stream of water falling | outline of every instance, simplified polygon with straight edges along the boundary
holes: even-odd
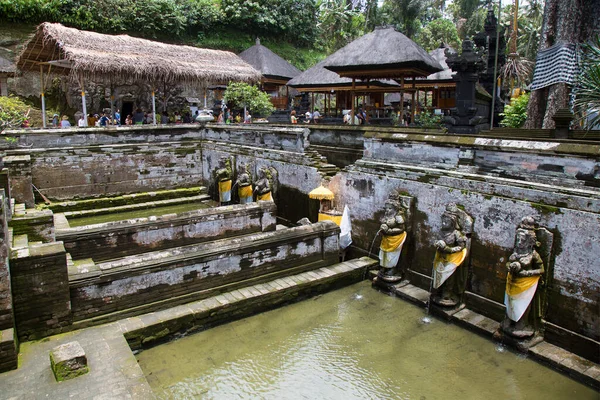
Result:
[[[599,400],[597,392],[559,373],[511,351],[473,333],[433,318],[430,324],[421,323],[422,310],[407,302],[373,290],[367,280],[358,284],[278,309],[224,325],[141,352],[138,361],[159,399],[405,399],[429,400],[512,399],[558,399]]]

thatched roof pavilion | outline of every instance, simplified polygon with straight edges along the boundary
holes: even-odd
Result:
[[[308,69],[288,82],[288,86],[293,87],[301,91],[316,92],[325,92],[333,90],[350,90],[352,87],[352,78],[341,77],[336,73],[329,70],[323,66],[330,60],[327,58]],[[365,82],[355,82],[355,90],[371,88],[398,88],[399,84],[390,80],[375,81]]]
[[[7,78],[14,76],[16,68],[14,64],[5,58],[0,56],[0,96],[7,96],[8,94]]]
[[[443,70],[439,63],[420,46],[392,27],[378,27],[372,32],[362,36],[337,51],[327,58],[326,68],[337,73],[341,76],[363,80],[380,78],[395,79],[403,77],[411,77],[426,76]]]
[[[17,67],[22,71],[40,71],[42,108],[44,119],[44,128],[46,124],[44,94],[50,73],[66,75],[78,82],[81,88],[83,115],[87,114],[86,108],[84,82],[88,80],[113,84],[121,81],[146,82],[155,88],[159,85],[182,83],[191,86],[202,86],[206,88],[209,84],[227,83],[231,81],[258,82],[261,77],[260,72],[231,52],[167,44],[133,37],[126,35],[109,35],[69,28],[59,24],[46,22],[39,25],[34,35],[26,44],[17,61]],[[152,93],[153,114],[155,117],[155,92],[153,88]],[[115,115],[111,99],[111,114]]]
[[[279,96],[279,89],[287,83],[292,78],[300,74],[301,71],[266,47],[260,44],[260,41],[257,37],[256,44],[239,54],[240,58],[262,73],[261,88],[271,95],[271,100],[274,106],[279,109],[286,109],[288,105],[287,86],[285,96]]]
[[[231,52],[168,44],[137,38],[126,35],[109,35],[79,30],[54,23],[43,23],[38,26],[35,34],[25,46],[18,59],[17,66],[21,71],[38,70],[40,65],[52,65],[53,72],[71,76],[75,78],[82,76],[88,79],[105,81],[120,78],[139,81],[194,84],[199,82],[226,83],[230,81],[238,81],[255,82],[260,80],[260,73]]]
[[[263,81],[277,81],[285,83],[291,79],[301,74],[300,70],[282,58],[266,47],[260,44],[260,41],[257,37],[255,45],[247,49],[238,55],[243,60],[262,73]]]

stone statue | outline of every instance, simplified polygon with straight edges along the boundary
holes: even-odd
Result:
[[[397,271],[397,267],[402,249],[407,236],[406,227],[406,213],[398,198],[390,198],[385,204],[384,220],[379,229],[383,235],[380,247],[379,257],[381,268],[377,276],[385,282],[392,283],[402,280],[401,274]]]
[[[272,195],[271,193],[272,189],[272,185],[269,179],[269,171],[267,167],[263,167],[259,169],[258,174],[259,179],[257,180],[256,185],[254,189],[254,193],[256,193],[256,197],[257,201],[273,201]]]
[[[463,295],[466,287],[468,272],[468,266],[465,261],[467,257],[470,243],[469,236],[472,230],[473,220],[468,214],[458,208],[456,204],[450,202],[442,215],[441,220],[442,226],[439,239],[434,243],[436,253],[433,265],[432,300],[434,304],[444,307],[463,306]]]
[[[219,200],[221,205],[225,205],[231,201],[232,174],[231,160],[226,157],[222,157],[219,161],[219,168],[215,172],[215,176],[217,181],[219,194]]]
[[[240,204],[247,204],[253,202],[253,192],[251,179],[250,175],[247,171],[247,167],[245,164],[241,164],[239,168],[239,172],[237,178],[236,185],[237,185]]]
[[[542,315],[541,287],[545,270],[542,258],[535,248],[540,246],[536,233],[536,224],[533,217],[529,216],[523,218],[516,231],[515,248],[506,265],[508,270],[505,295],[506,316],[501,325],[502,332],[516,338],[523,339],[532,337],[540,327]]]

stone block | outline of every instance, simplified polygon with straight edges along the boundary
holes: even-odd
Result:
[[[74,378],[90,371],[87,364],[87,358],[83,349],[77,341],[73,341],[56,347],[50,352],[50,360],[52,370],[57,381],[62,381]]]

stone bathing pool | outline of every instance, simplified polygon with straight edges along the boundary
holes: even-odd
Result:
[[[495,399],[599,399],[596,391],[534,361],[457,326],[432,318],[430,323],[423,323],[424,311],[416,306],[372,289],[368,280],[354,285],[278,309],[226,324],[143,351],[137,355],[138,361],[157,397],[163,399],[257,399]]]

